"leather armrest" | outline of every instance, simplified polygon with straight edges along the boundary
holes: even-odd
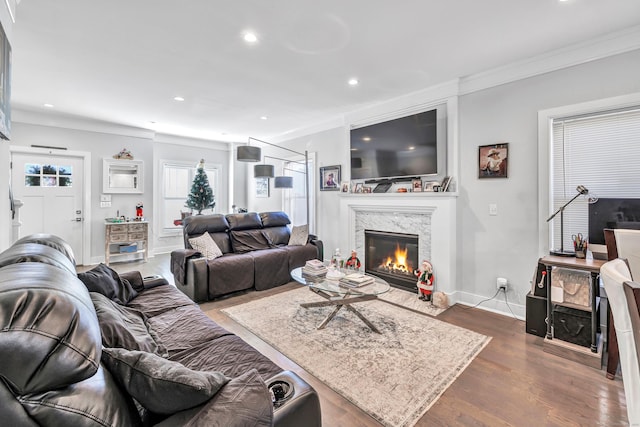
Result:
[[[144,289],[149,289],[154,288],[159,286],[168,285],[169,283],[164,277],[157,275],[152,275],[154,276],[149,276],[143,277],[143,281]]]
[[[143,277],[139,271],[130,271],[119,274],[120,277],[125,279],[129,281],[129,282],[136,291],[140,291],[152,288],[163,285],[167,285],[168,281],[163,277],[158,275]]]
[[[120,277],[127,280],[136,291],[140,291],[145,288],[144,283],[144,279],[139,271],[128,271],[130,272],[119,273]]]
[[[317,248],[318,252],[318,259],[322,261],[324,258],[323,242],[317,238],[317,236],[310,234],[309,237],[309,243],[313,244]]]
[[[300,426],[311,427],[322,427],[321,411],[319,398],[315,390],[295,373],[290,371],[284,371],[265,381],[268,388],[271,383],[278,381],[283,381],[288,383],[293,386],[294,390],[293,395],[289,398],[280,406],[274,409],[274,426],[279,427],[296,427]]]

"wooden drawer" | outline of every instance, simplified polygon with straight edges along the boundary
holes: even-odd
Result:
[[[114,225],[108,225],[109,232],[112,233],[126,233],[127,231],[127,225],[125,224],[118,224]]]
[[[124,242],[128,241],[128,235],[125,233],[117,234],[111,234],[109,238],[109,241],[112,242]]]
[[[146,224],[141,224],[129,224],[128,226],[128,230],[130,233],[133,232],[144,232],[146,229]]]
[[[128,235],[130,241],[139,240],[144,240],[145,238],[145,232],[137,232],[131,233],[131,231]]]

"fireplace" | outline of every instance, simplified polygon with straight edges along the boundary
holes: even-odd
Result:
[[[416,277],[413,271],[419,268],[418,235],[370,230],[364,230],[365,244],[365,272],[382,278],[394,286],[405,289],[416,290]]]

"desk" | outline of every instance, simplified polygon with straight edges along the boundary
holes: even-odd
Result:
[[[551,276],[553,267],[559,267],[583,271],[591,273],[590,281],[591,293],[591,352],[596,353],[598,352],[597,328],[599,319],[597,317],[597,301],[599,282],[599,276],[600,268],[606,261],[602,260],[588,259],[578,259],[574,257],[549,256],[542,257],[539,262],[546,266],[547,272],[546,290],[547,292],[547,317],[548,317],[546,337],[547,340],[552,340],[553,314],[553,304],[551,298]]]

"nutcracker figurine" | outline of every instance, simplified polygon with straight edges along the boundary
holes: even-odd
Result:
[[[136,216],[139,220],[140,219],[143,217],[143,204],[144,203],[140,202],[136,205]]]
[[[359,270],[361,267],[361,263],[357,256],[357,252],[355,250],[351,250],[351,255],[347,260],[345,264],[345,267],[350,269]]]
[[[434,287],[434,281],[433,268],[430,262],[426,260],[423,260],[422,265],[422,269],[414,271],[414,273],[418,278],[417,284],[418,290],[418,295],[420,300],[427,301],[431,301]]]

